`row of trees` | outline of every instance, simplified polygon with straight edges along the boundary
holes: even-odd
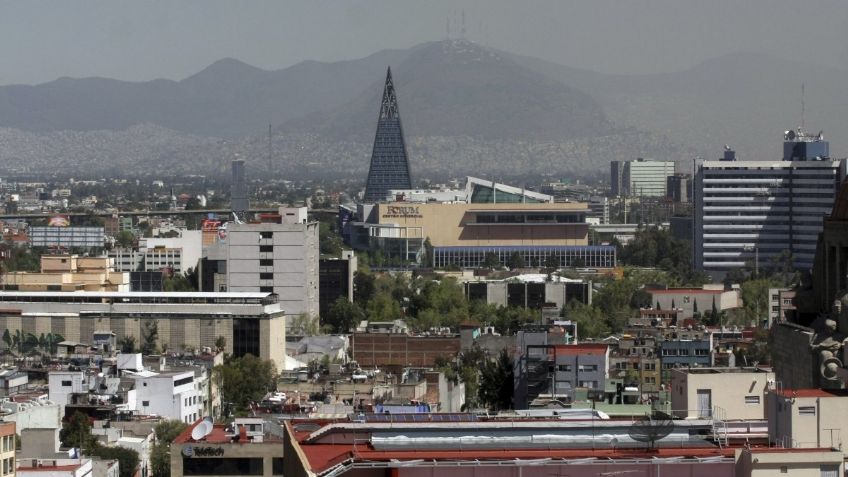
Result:
[[[31,333],[23,333],[19,328],[12,333],[7,328],[2,335],[2,339],[8,350],[18,351],[19,355],[35,351],[39,351],[48,354],[54,354],[57,352],[58,344],[64,340],[63,336],[59,334],[49,333],[42,333],[38,336]]]
[[[362,320],[387,321],[404,318],[412,329],[422,332],[434,327],[456,327],[463,322],[490,323],[502,334],[509,334],[517,330],[525,323],[539,322],[541,312],[517,307],[500,307],[480,301],[471,301],[467,299],[461,286],[452,278],[433,279],[418,275],[411,279],[392,275],[376,275],[362,268],[355,276],[353,304],[342,298],[335,301],[322,321],[328,332],[347,332]]]

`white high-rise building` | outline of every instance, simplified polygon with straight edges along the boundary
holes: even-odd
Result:
[[[825,158],[809,158],[805,160],[750,161],[723,160],[705,161],[698,168],[695,189],[694,255],[696,267],[703,270],[726,271],[742,267],[767,267],[787,251],[791,254],[793,265],[798,270],[809,270],[812,266],[818,235],[822,229],[822,220],[832,209],[837,189],[845,174],[845,161]]]
[[[667,190],[667,177],[675,175],[675,161],[660,161],[641,158],[628,161],[612,161],[611,166],[612,195],[617,196],[648,197],[665,197]]]
[[[288,318],[302,313],[317,318],[319,311],[319,289],[318,264],[319,260],[318,223],[306,221],[306,208],[280,208],[281,223],[228,224],[226,246],[226,263],[227,290],[231,292],[262,292],[275,293]]]

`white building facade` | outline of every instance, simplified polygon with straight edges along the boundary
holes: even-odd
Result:
[[[148,371],[144,371],[134,375],[136,395],[136,411],[143,415],[157,415],[189,424],[203,417],[203,400],[194,383],[195,377],[192,371],[169,373],[156,373]]]

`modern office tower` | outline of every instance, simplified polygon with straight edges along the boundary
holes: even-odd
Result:
[[[242,219],[249,209],[249,205],[247,189],[245,181],[245,165],[243,160],[236,160],[232,161],[231,211]]]
[[[385,200],[388,191],[392,189],[411,189],[412,185],[408,159],[398,106],[397,98],[389,67],[387,74],[383,95],[367,181],[364,200],[367,204]]]
[[[623,179],[624,169],[627,162],[614,160],[610,162],[610,166],[611,188],[610,192],[611,196],[616,197],[624,195],[623,184]]]
[[[709,271],[724,271],[747,266],[753,268],[767,266],[786,252],[790,252],[795,269],[808,270],[812,267],[818,235],[822,230],[823,218],[831,212],[838,187],[845,174],[845,160],[824,159],[817,156],[803,159],[771,161],[733,161],[725,160],[705,161],[698,167],[695,189],[694,255],[697,268]],[[812,143],[815,147],[800,147],[808,153],[813,150],[828,151],[828,145],[819,136]],[[797,144],[798,133],[786,133],[786,144]],[[802,157],[793,152],[787,157]]]
[[[666,194],[666,185],[667,177],[674,175],[675,171],[675,163],[672,161],[658,161],[640,158],[633,161],[628,161],[624,177],[627,183],[628,195],[636,197],[664,197]]]
[[[691,175],[679,173],[667,177],[667,190],[666,197],[675,203],[688,202],[691,200],[691,192],[692,184]]]
[[[352,250],[344,250],[339,258],[321,258],[319,264],[319,308],[321,317],[326,317],[330,309],[339,297],[344,297],[348,302],[353,302],[354,282],[354,275],[357,269],[358,259]]]
[[[612,196],[650,197],[664,197],[666,193],[666,178],[675,174],[675,163],[671,161],[661,161],[640,158],[630,161],[611,161],[611,168]]]

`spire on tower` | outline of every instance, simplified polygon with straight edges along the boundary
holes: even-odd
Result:
[[[390,190],[397,189],[408,189],[412,188],[408,159],[399,112],[397,97],[390,68],[388,68],[382,98],[375,137],[365,191],[365,201],[371,203],[385,200]]]

